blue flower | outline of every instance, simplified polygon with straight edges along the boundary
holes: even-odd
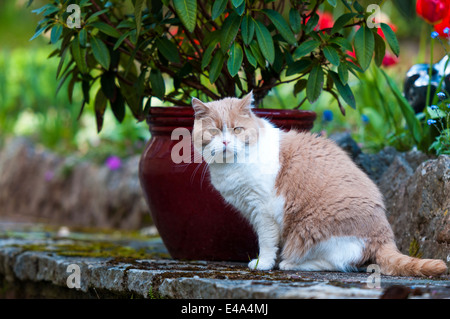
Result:
[[[369,117],[367,115],[363,114],[362,113],[361,118],[362,122],[365,124],[369,123]]]
[[[449,27],[445,27],[447,28],[444,28],[443,32],[444,34],[448,34],[450,32],[450,28]]]
[[[436,38],[439,36],[439,33],[435,31],[434,30],[431,34],[431,38],[435,39]]]
[[[438,98],[441,100],[445,99],[446,98],[446,94],[444,92],[441,92],[437,93]]]
[[[429,107],[433,110],[437,110],[439,107],[436,105],[432,105]]]
[[[329,122],[333,120],[334,115],[332,111],[330,110],[325,110],[323,113],[323,120]]]
[[[437,123],[436,122],[436,120],[430,119],[428,121],[427,119],[427,124],[430,125]]]

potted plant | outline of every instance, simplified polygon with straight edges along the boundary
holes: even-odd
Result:
[[[49,0],[48,4],[34,11],[43,16],[33,38],[44,32],[50,32],[50,43],[56,47],[51,56],[59,59],[58,76],[62,83],[66,82],[70,97],[76,84],[81,84],[84,100],[80,111],[90,104],[95,110],[98,132],[102,127],[105,110],[109,106],[119,122],[123,120],[126,106],[139,121],[148,120],[152,137],[142,157],[140,165],[140,177],[154,220],[163,240],[173,257],[191,259],[247,260],[254,257],[257,251],[256,240],[250,228],[241,217],[229,207],[225,207],[219,196],[207,182],[204,164],[177,164],[170,160],[171,150],[177,142],[170,138],[174,129],[179,127],[192,128],[193,114],[190,102],[193,95],[205,101],[218,99],[228,96],[242,96],[252,89],[257,107],[272,88],[285,83],[295,83],[293,95],[305,91],[305,97],[290,110],[255,109],[262,116],[267,116],[285,128],[310,129],[316,115],[312,112],[298,110],[305,101],[315,102],[324,90],[334,97],[341,112],[345,114],[343,102],[355,109],[355,100],[348,82],[350,73],[365,72],[372,60],[380,66],[386,51],[386,43],[397,56],[399,49],[395,35],[389,25],[375,21],[372,11],[368,11],[357,2],[322,0],[315,1],[283,0],[274,1],[250,0],[135,0],[129,1],[107,0]],[[324,5],[332,9],[338,5],[342,7],[341,14],[328,24],[324,23]],[[149,97],[156,97],[177,107],[153,107]],[[348,51],[355,53],[353,58]]]

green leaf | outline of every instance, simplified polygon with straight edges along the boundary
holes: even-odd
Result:
[[[142,13],[144,2],[146,0],[135,0],[134,5],[134,12],[136,24],[137,35],[138,37],[141,27],[141,23]]]
[[[31,41],[38,37],[47,27],[47,25],[44,26],[40,28],[38,26],[38,28],[35,33],[30,39],[29,41]]]
[[[334,7],[336,7],[337,3],[337,0],[327,0],[330,5]]]
[[[142,97],[139,93],[136,85],[137,81],[136,81],[135,85],[131,86],[129,85],[119,78],[120,90],[121,93],[135,118],[139,118],[141,116],[142,108]]]
[[[183,24],[189,32],[193,32],[195,28],[196,24],[197,8],[197,0],[173,0],[174,7],[177,14]]]
[[[217,0],[213,3],[211,16],[213,20],[217,19],[225,10],[227,5],[228,0]]]
[[[201,69],[203,70],[210,62],[212,58],[212,54],[217,45],[218,41],[217,39],[214,39],[209,45],[205,51],[204,51],[201,63]]]
[[[84,48],[86,48],[87,44],[87,40],[88,36],[86,29],[83,28],[79,33],[79,38],[80,46]]]
[[[244,12],[246,7],[245,2],[244,0],[238,7],[234,7],[234,11],[240,16],[242,16]]]
[[[357,15],[357,13],[345,13],[337,18],[332,28],[331,33],[332,34],[336,33],[342,29],[347,23]]]
[[[387,42],[393,53],[397,56],[399,55],[400,51],[400,49],[398,41],[395,34],[388,24],[384,23],[380,23],[380,26],[382,30]]]
[[[319,21],[319,17],[315,12],[310,18],[306,24],[304,32],[307,34],[313,31],[314,29],[317,25]]]
[[[161,100],[163,100],[165,93],[165,83],[160,70],[158,69],[151,69],[149,77],[152,91],[154,96],[158,97]]]
[[[315,64],[310,72],[306,88],[306,96],[310,103],[312,103],[316,101],[320,95],[322,91],[324,82],[324,73],[320,64]]]
[[[52,44],[54,44],[58,41],[61,36],[63,29],[63,25],[59,24],[57,24],[52,28],[51,33],[50,40]]]
[[[293,31],[293,32],[298,33],[301,31],[301,17],[299,11],[293,8],[291,8],[289,12],[289,22]]]
[[[348,82],[348,68],[346,63],[340,63],[339,67],[338,68],[338,74],[341,81],[343,85],[346,85]]]
[[[383,59],[385,55],[386,51],[386,45],[382,37],[376,33],[374,33],[375,47],[375,53],[374,58],[375,64],[379,67],[382,65]]]
[[[366,26],[359,28],[355,35],[354,40],[355,53],[359,64],[364,72],[369,66],[374,52],[375,44],[374,36],[372,31]]]
[[[91,86],[89,81],[83,79],[82,84],[82,90],[84,101],[84,102],[89,103],[90,101],[90,88]],[[81,115],[81,112],[80,113]]]
[[[268,61],[271,65],[274,61],[275,57],[275,52],[273,40],[271,35],[267,28],[260,21],[256,21],[255,29],[257,41],[263,55]]]
[[[431,107],[427,106],[426,108],[429,115],[431,119],[437,119],[446,117],[447,114],[439,108],[434,110]]]
[[[409,103],[398,88],[393,80],[381,69],[379,69],[385,78],[387,83],[395,97],[406,121],[408,127],[411,133],[416,144],[419,145],[422,140],[422,128],[420,122],[417,118],[413,109]]]
[[[157,38],[155,43],[158,50],[165,58],[171,62],[175,63],[179,63],[180,62],[180,58],[178,53],[178,49],[176,45],[165,37],[161,38]]]
[[[54,5],[52,4],[47,4],[45,5],[40,8],[32,10],[31,12],[36,14],[37,15],[38,15],[44,11],[45,10],[49,8],[54,8]]]
[[[109,11],[109,8],[107,8],[96,12],[87,18],[85,22],[87,24],[93,21],[100,15],[105,13]]]
[[[106,109],[107,103],[107,99],[103,92],[101,88],[97,91],[97,93],[95,98],[94,107],[95,112],[97,127],[97,131],[99,134],[102,129],[104,117],[104,114]]]
[[[227,52],[231,44],[234,40],[239,30],[241,17],[237,15],[237,14],[233,12],[225,21],[222,27],[220,36],[221,36],[221,48],[225,54],[226,51]]]
[[[256,59],[259,65],[263,68],[265,67],[266,63],[264,58],[262,54],[256,41],[254,39],[249,45],[251,52]]]
[[[111,71],[106,71],[101,75],[100,80],[102,91],[106,97],[110,100],[114,99],[116,92],[117,88],[115,82],[115,74]]]
[[[340,62],[340,57],[337,50],[333,47],[328,45],[323,48],[323,52],[325,57],[328,61],[334,65],[339,66]]]
[[[238,6],[242,5],[242,2],[243,4],[245,0],[231,0],[232,3],[235,8],[240,7]]]
[[[135,30],[131,30],[121,35],[120,37],[116,42],[114,46],[113,50],[115,50],[120,47],[120,46],[125,39],[133,32],[135,32]]]
[[[110,55],[108,49],[104,43],[98,38],[96,37],[92,37],[90,42],[91,44],[92,50],[94,57],[100,64],[103,68],[107,70],[109,69],[110,61]]]
[[[227,67],[229,71],[231,76],[233,77],[237,75],[239,70],[242,65],[243,59],[243,51],[241,46],[236,42],[234,42],[229,52],[229,57],[227,63]]]
[[[247,58],[247,59],[251,65],[255,68],[256,68],[258,63],[257,60],[251,51],[251,50],[244,46],[244,51]]]
[[[110,36],[115,38],[119,38],[121,35],[114,27],[110,25],[103,22],[96,21],[89,24],[89,26],[90,26],[99,30],[103,33]]]
[[[115,117],[118,121],[121,124],[125,116],[125,102],[120,90],[117,90],[117,93],[114,99],[110,100],[110,102],[111,108]]]
[[[307,54],[309,54],[314,50],[320,45],[320,42],[315,40],[309,40],[304,42],[294,51],[293,58],[296,59],[302,57]]]
[[[359,13],[363,13],[364,12],[364,8],[355,0],[353,4],[353,6],[357,12],[358,11]]]
[[[220,76],[225,57],[222,51],[218,50],[216,54],[214,56],[211,62],[209,74],[209,79],[211,84],[214,84],[215,82],[218,78]]]
[[[83,74],[87,73],[87,65],[85,59],[85,50],[80,48],[79,37],[75,36],[72,42],[71,47],[72,57],[73,57],[78,68],[81,73]]]
[[[262,12],[269,18],[281,35],[289,44],[293,45],[296,43],[296,39],[289,26],[285,19],[283,18],[281,14],[276,11],[269,9],[263,9]]]
[[[241,33],[244,44],[249,45],[253,38],[255,29],[255,23],[252,17],[248,14],[243,17],[243,19],[241,27]]]
[[[306,88],[307,84],[308,81],[304,79],[300,79],[294,86],[294,92],[293,90],[294,96],[295,96]]]
[[[341,47],[346,50],[351,51],[353,51],[353,47],[351,43],[345,38],[339,37],[337,37],[330,40],[329,39],[329,43],[332,43],[337,45]]]
[[[340,95],[348,105],[354,109],[356,109],[356,105],[355,98],[348,84],[348,83],[344,85],[341,81],[339,76],[337,73],[333,71],[329,71],[329,74],[333,80],[338,91]]]
[[[305,58],[294,62],[288,65],[286,72],[286,76],[289,76],[299,74],[303,72],[309,68],[311,66],[312,62],[310,59]]]

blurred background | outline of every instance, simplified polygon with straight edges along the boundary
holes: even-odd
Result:
[[[80,86],[75,88],[71,104],[67,92],[68,82],[61,86],[56,79],[57,62],[48,57],[53,49],[49,44],[49,35],[44,34],[31,41],[30,40],[41,17],[31,12],[47,3],[43,0],[34,1],[31,6],[27,7],[28,0],[8,0],[0,2],[0,71],[0,147],[10,136],[25,136],[39,145],[64,155],[77,153],[82,156],[103,164],[111,156],[122,158],[141,152],[150,135],[146,123],[137,123],[128,113],[123,123],[119,125],[110,112],[106,112],[103,131],[97,135],[94,112],[91,104],[87,106],[87,111],[79,118],[82,96]]]

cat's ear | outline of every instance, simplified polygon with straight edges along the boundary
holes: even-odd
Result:
[[[193,97],[191,102],[195,113],[195,117],[201,117],[207,114],[209,109],[207,105],[200,100],[194,97]]]
[[[252,107],[253,107],[254,100],[253,95],[253,91],[250,91],[248,94],[241,99],[241,104],[240,106],[242,111],[245,112],[250,112]]]

